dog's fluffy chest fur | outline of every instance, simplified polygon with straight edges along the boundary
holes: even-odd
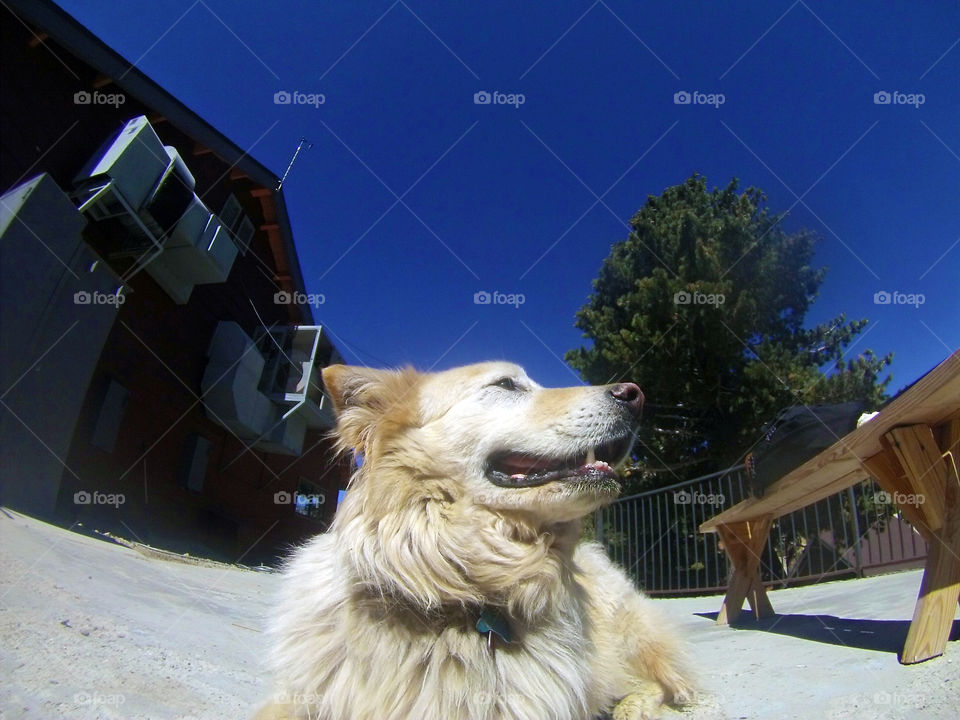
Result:
[[[329,531],[300,548],[287,566],[273,625],[273,665],[278,691],[257,720],[584,720],[611,710],[622,720],[649,719],[662,702],[686,692],[670,630],[598,544],[580,544],[580,519],[612,499],[619,488],[611,465],[628,452],[643,395],[635,384],[553,389],[540,388],[516,365],[494,362],[430,374],[384,371],[336,365],[323,369],[324,386],[338,411],[337,448],[363,456]],[[513,642],[490,649],[475,625],[482,608],[499,608],[510,623]]]
[[[368,718],[362,708],[372,708],[369,716],[381,720],[419,718],[510,720],[543,720],[545,707],[554,709],[550,717],[582,720],[603,703],[589,658],[595,656],[586,599],[574,593],[552,613],[531,624],[512,622],[510,644],[495,638],[493,652],[488,646],[488,639],[474,628],[479,611],[457,610],[426,615],[368,593],[359,593],[348,572],[340,563],[335,534],[321,536],[305,547],[288,567],[282,611],[274,628],[277,642],[276,661],[286,682],[280,700],[303,706],[303,718]]]

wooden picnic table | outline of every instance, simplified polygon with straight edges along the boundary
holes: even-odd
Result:
[[[949,638],[960,594],[960,478],[956,472],[960,461],[960,350],[956,351],[889,403],[880,413],[771,485],[761,498],[750,497],[701,524],[700,532],[718,532],[734,570],[716,622],[722,624],[734,623],[747,599],[757,619],[775,614],[760,578],[760,557],[774,519],[822,500],[871,476],[893,499],[910,500],[897,504],[902,514],[928,542],[928,553],[917,602],[900,660],[902,664],[918,663],[942,654]]]

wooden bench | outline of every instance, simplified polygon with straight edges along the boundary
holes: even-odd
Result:
[[[723,625],[736,621],[746,598],[757,618],[775,615],[760,577],[760,558],[774,519],[817,502],[872,476],[892,498],[923,497],[922,502],[898,504],[903,515],[928,542],[928,553],[916,607],[900,661],[905,664],[920,662],[942,654],[949,638],[960,594],[960,477],[956,474],[960,459],[960,349],[889,403],[879,414],[770,486],[761,499],[751,497],[701,524],[700,532],[718,532],[734,570],[716,622]]]

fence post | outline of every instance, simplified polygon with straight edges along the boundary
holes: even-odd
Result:
[[[854,537],[854,546],[855,568],[858,577],[863,577],[863,572],[861,550],[861,536],[857,511],[856,498],[852,486],[847,488],[847,494],[851,509],[851,515]]]
[[[597,542],[604,546],[603,513],[602,508],[598,508],[595,512],[595,534]]]

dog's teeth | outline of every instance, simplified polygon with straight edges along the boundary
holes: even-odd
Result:
[[[587,452],[586,459],[586,463],[587,465],[595,463],[595,450],[592,446]]]
[[[510,476],[512,480],[522,480],[526,478],[526,475],[518,473]]]

